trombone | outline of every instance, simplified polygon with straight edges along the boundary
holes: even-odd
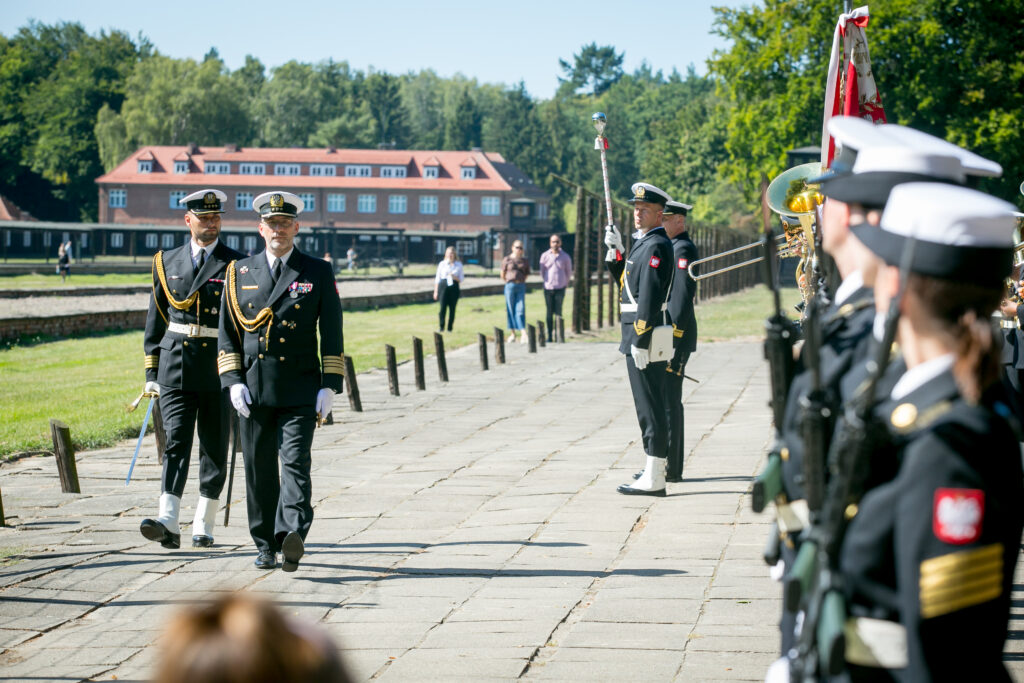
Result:
[[[699,267],[705,264],[749,250],[763,247],[763,241],[755,241],[755,242],[700,259],[695,260],[689,264],[689,271],[693,280],[698,281],[763,261],[764,254],[741,262],[721,267],[706,273],[699,273]],[[784,233],[775,237],[778,258],[801,257],[805,248],[804,239],[798,225],[796,230],[790,227],[788,223],[784,223],[786,229]]]

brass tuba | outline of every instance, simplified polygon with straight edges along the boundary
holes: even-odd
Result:
[[[802,244],[801,258],[796,271],[797,283],[804,303],[808,302],[817,287],[812,273],[819,272],[818,257],[815,247],[815,237],[814,230],[817,208],[824,200],[817,185],[808,184],[807,179],[821,175],[821,165],[817,162],[811,162],[788,169],[772,180],[767,190],[766,199],[769,207],[782,217],[788,243]],[[811,274],[807,272],[809,264],[811,268]]]

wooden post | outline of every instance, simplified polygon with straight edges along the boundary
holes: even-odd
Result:
[[[479,356],[481,368],[484,372],[488,370],[487,342],[486,337],[483,333],[478,333]]]
[[[537,337],[536,330],[535,326],[529,324],[527,325],[528,339],[528,353],[537,353]]]
[[[560,343],[565,343],[565,331],[564,318],[560,316],[556,316],[557,332],[557,341]]]
[[[587,196],[585,201],[584,220],[582,226],[582,232],[578,235],[578,239],[582,245],[581,254],[582,262],[582,280],[577,283],[581,290],[580,330],[590,331],[590,302],[591,298],[590,283],[590,234],[596,200]]]
[[[356,374],[352,357],[346,354],[344,357],[344,382],[346,386],[351,410],[354,412],[362,412],[361,400],[356,379]]]
[[[385,344],[386,361],[389,390],[392,396],[400,396],[397,369],[397,365],[395,351],[395,347]]]
[[[540,347],[545,347],[546,345],[545,323],[539,319],[536,324],[538,335],[538,339]]]
[[[163,422],[159,399],[157,399],[153,405],[152,419],[156,444],[157,458],[159,464],[163,463],[166,446],[166,432]]]
[[[423,344],[420,338],[413,336],[412,340],[413,344],[414,366],[414,372],[416,388],[421,391],[425,390],[424,362],[423,355]]]
[[[2,494],[0,494],[0,527],[6,526],[5,518],[4,513],[2,501]]]
[[[580,313],[582,305],[582,292],[585,285],[584,278],[585,231],[583,226],[585,225],[585,203],[583,187],[579,186],[576,193],[576,217],[573,262],[574,260],[574,282],[572,308],[572,327],[575,332],[580,332]]]
[[[449,382],[445,353],[443,335],[439,332],[434,332],[434,340],[435,350],[437,358],[439,378],[441,382]]]
[[[503,330],[497,327],[494,328],[495,334],[495,362],[503,365],[506,361],[505,355],[504,336]]]
[[[70,428],[64,423],[55,419],[50,419],[51,434],[61,485],[62,493],[80,493],[75,456],[70,436]]]

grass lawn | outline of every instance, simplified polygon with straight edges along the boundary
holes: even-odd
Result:
[[[16,346],[0,351],[0,457],[24,451],[46,450],[51,447],[48,418],[57,418],[68,424],[77,449],[107,446],[121,439],[137,436],[144,414],[145,405],[128,415],[123,408],[137,396],[144,384],[142,334],[138,331]],[[345,313],[345,352],[352,356],[357,372],[385,365],[384,344],[395,346],[399,361],[412,358],[412,335],[422,337],[427,354],[433,351],[432,333],[437,326],[437,305],[433,303]],[[770,294],[763,286],[698,304],[697,310],[700,341],[761,337],[770,305]],[[496,296],[462,298],[459,303],[454,331],[445,335],[446,350],[476,343],[478,331],[493,339],[493,327],[505,325],[504,298]],[[539,290],[526,295],[527,322],[544,318],[543,295]],[[588,332],[581,338],[588,341],[617,341],[618,327]],[[799,298],[795,288],[783,291],[783,304],[789,312]],[[571,292],[567,295],[566,316],[571,312]]]

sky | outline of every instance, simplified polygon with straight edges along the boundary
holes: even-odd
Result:
[[[690,0],[673,0],[626,3],[603,0],[522,0],[507,3],[460,0],[403,0],[354,3],[347,0],[295,0],[291,2],[208,0],[176,0],[172,2],[93,0],[0,0],[0,34],[11,36],[32,19],[48,24],[64,21],[81,23],[91,34],[103,29],[118,29],[132,36],[145,35],[161,53],[178,58],[200,59],[214,46],[232,71],[242,65],[248,53],[270,68],[294,59],[301,62],[346,61],[357,70],[373,69],[397,74],[429,68],[446,78],[459,73],[483,83],[515,84],[522,80],[533,97],[550,98],[558,87],[559,59],[570,61],[584,44],[611,45],[625,54],[624,69],[630,73],[645,61],[656,71],[685,73],[691,63],[700,75],[706,73],[705,62],[714,49],[725,49],[728,44],[710,33],[713,20],[712,6],[740,7],[756,4],[758,0],[715,0],[712,4]]]

